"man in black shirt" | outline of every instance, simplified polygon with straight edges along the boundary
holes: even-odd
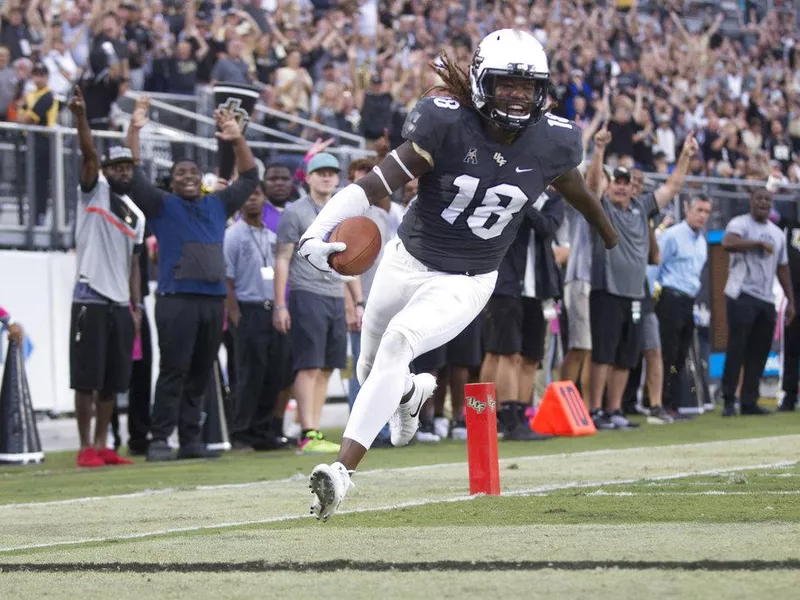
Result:
[[[129,57],[129,70],[130,86],[132,90],[140,91],[144,89],[144,66],[146,59],[146,53],[152,49],[152,37],[149,31],[140,21],[141,16],[138,5],[133,2],[125,2],[120,7],[120,16],[124,24],[124,31]]]
[[[120,39],[120,28],[116,14],[108,13],[102,19],[102,32],[94,38],[89,58],[90,68],[85,74],[82,89],[86,105],[86,112],[92,130],[107,130],[111,127],[110,116],[111,106],[117,99],[126,80],[128,53],[126,43]]]
[[[778,411],[794,411],[797,403],[798,389],[798,379],[800,375],[800,319],[794,319],[788,325],[784,325],[783,352],[782,387],[784,395]],[[800,220],[781,219],[780,226],[785,230],[791,279],[794,289],[795,307],[796,313],[800,307]]]
[[[486,353],[481,372],[481,381],[495,381],[498,404],[498,417],[503,428],[503,439],[519,441],[546,439],[530,430],[525,415],[526,408],[530,405],[532,392],[530,384],[523,385],[523,369],[532,370],[534,374],[543,357],[547,323],[543,315],[542,300],[558,296],[558,276],[550,244],[555,233],[564,221],[565,212],[562,198],[558,194],[545,192],[526,209],[525,218],[500,265],[495,289],[484,311],[483,338]]]

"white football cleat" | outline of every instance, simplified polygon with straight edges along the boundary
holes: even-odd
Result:
[[[315,497],[311,506],[311,513],[324,522],[330,518],[340,506],[348,489],[354,485],[351,480],[350,475],[346,467],[341,462],[336,462],[330,465],[320,464],[314,468],[310,477],[310,488]]]
[[[396,447],[407,445],[414,437],[419,427],[419,415],[424,402],[432,395],[436,388],[436,377],[428,373],[424,373],[411,376],[414,384],[411,400],[400,405],[389,421],[391,440],[392,445]]]

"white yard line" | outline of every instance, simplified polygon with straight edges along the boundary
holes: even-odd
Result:
[[[146,497],[190,491],[209,491],[258,487],[277,485],[307,480],[305,475],[297,474],[287,478],[272,480],[230,484],[202,485],[190,487],[151,489],[122,494],[84,497],[61,500],[10,504],[0,504],[0,510],[79,504],[103,501]],[[680,448],[690,449],[715,447],[730,444],[747,444],[777,441],[800,440],[800,435],[790,435],[715,441],[655,446],[644,446],[628,448],[606,449],[569,453],[545,454],[501,459],[500,464],[538,461],[564,457],[587,458],[636,452],[644,450],[666,450]],[[457,462],[394,468],[381,468],[357,472],[359,478],[390,473],[407,473],[448,468],[467,467],[467,462]],[[660,478],[651,478],[654,482]],[[794,463],[789,462],[785,467]]]
[[[66,547],[92,543],[105,543],[148,538],[167,535],[284,522],[310,518],[310,515],[286,515],[264,519],[219,523],[211,525],[201,525],[114,536],[79,539],[48,543],[25,545],[0,548],[0,553],[5,553],[26,550]],[[727,468],[686,472],[653,477],[587,482],[576,482],[538,486],[533,488],[504,492],[502,496],[531,496],[559,490],[599,487],[629,484],[637,482],[670,480],[694,476],[715,475],[748,470],[779,468],[794,465],[796,461],[781,461],[774,463],[738,466]],[[473,495],[461,495],[440,499],[423,499],[376,507],[345,510],[336,513],[340,515],[386,511],[424,506],[433,504],[462,502],[477,498]]]
[[[596,491],[587,493],[586,497],[643,497],[690,496],[741,496],[764,495],[796,495],[800,494],[800,490],[766,491],[736,491],[712,490],[701,492],[608,492],[601,489]],[[547,497],[549,494],[537,494],[537,496]]]

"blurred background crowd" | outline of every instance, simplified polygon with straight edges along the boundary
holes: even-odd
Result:
[[[91,130],[123,131],[130,121],[134,98],[140,93],[152,96],[151,123],[182,132],[209,138],[214,85],[224,83],[255,86],[261,95],[246,135],[261,160],[254,223],[262,206],[273,206],[278,214],[293,201],[306,198],[323,204],[334,190],[308,181],[307,175],[328,169],[340,185],[372,168],[374,157],[359,163],[355,146],[380,156],[402,143],[401,130],[407,114],[419,98],[439,82],[430,65],[444,51],[466,69],[479,40],[493,30],[508,27],[530,30],[545,47],[551,65],[551,112],[577,122],[582,129],[587,161],[593,155],[595,134],[605,126],[611,137],[604,155],[610,173],[617,167],[645,172],[644,187],[652,188],[674,171],[687,135],[693,132],[700,149],[691,159],[684,200],[702,191],[714,199],[709,229],[723,229],[730,217],[748,211],[745,180],[771,183],[771,191],[800,181],[800,42],[797,7],[789,0],[603,0],[597,1],[353,0],[6,0],[0,11],[0,120],[28,125],[73,124],[66,105],[74,83],[82,88]],[[15,177],[4,154],[0,186],[28,186],[17,193],[22,224],[22,197],[36,189],[36,224],[42,224],[57,187],[48,180],[52,146],[34,144],[37,180],[30,179],[30,163],[17,159]],[[196,137],[185,143],[167,142],[162,168],[191,152],[207,175],[213,175],[217,159],[202,161]],[[69,225],[78,200],[69,199],[77,188],[77,155],[67,143],[64,194]],[[388,229],[391,237],[416,191],[414,182],[392,198]],[[447,423],[437,435],[432,420],[442,419],[440,404],[427,415],[429,442],[448,435]],[[796,216],[793,196],[779,193],[774,199],[787,218]],[[348,298],[346,326],[357,337],[356,298]],[[280,424],[292,387],[285,387],[274,408],[274,421]],[[541,333],[550,341],[556,340],[552,305]],[[285,142],[291,138],[306,143],[291,149],[266,149],[264,142]],[[24,138],[0,129],[0,142],[13,141],[20,157]],[[277,235],[278,216],[269,222],[266,211],[263,226]],[[681,218],[679,201],[662,228]],[[143,163],[155,156],[143,139]],[[284,301],[276,295],[258,300],[262,304]],[[167,105],[187,108],[187,114],[171,113]],[[325,151],[325,159],[311,169],[311,160]],[[150,240],[150,259],[157,259],[157,244]],[[231,357],[235,343],[229,333],[226,340]],[[235,310],[237,299],[229,298],[228,315]],[[719,178],[700,183],[691,176]],[[455,414],[449,433],[460,424]],[[207,191],[216,184],[204,178]],[[567,256],[555,258],[562,268]]]
[[[577,121],[590,135],[608,118],[614,141],[608,157],[650,171],[670,171],[686,133],[694,129],[703,149],[692,167],[692,174],[765,179],[769,175],[792,182],[800,182],[800,40],[795,32],[794,3],[784,0],[703,2],[690,0],[577,2],[385,0],[204,0],[195,4],[173,0],[10,0],[3,5],[0,45],[0,114],[11,121],[32,86],[31,70],[40,61],[49,71],[48,86],[63,101],[73,80],[96,89],[91,99],[93,125],[103,125],[118,95],[128,90],[194,95],[213,82],[251,83],[260,87],[266,106],[365,137],[369,147],[388,130],[393,147],[399,142],[403,118],[418,97],[437,81],[427,65],[443,50],[466,65],[479,38],[501,27],[527,27],[544,44],[551,62],[553,112]],[[279,119],[269,119],[276,128],[313,140],[320,134],[315,128]]]

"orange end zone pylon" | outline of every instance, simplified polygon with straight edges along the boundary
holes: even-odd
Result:
[[[470,490],[470,494],[500,495],[497,429],[497,408],[494,383],[465,384],[465,404]]]
[[[536,433],[563,436],[577,436],[590,435],[596,433],[596,429],[591,418],[579,393],[571,381],[552,382],[548,387],[540,404],[532,423],[532,428]]]

